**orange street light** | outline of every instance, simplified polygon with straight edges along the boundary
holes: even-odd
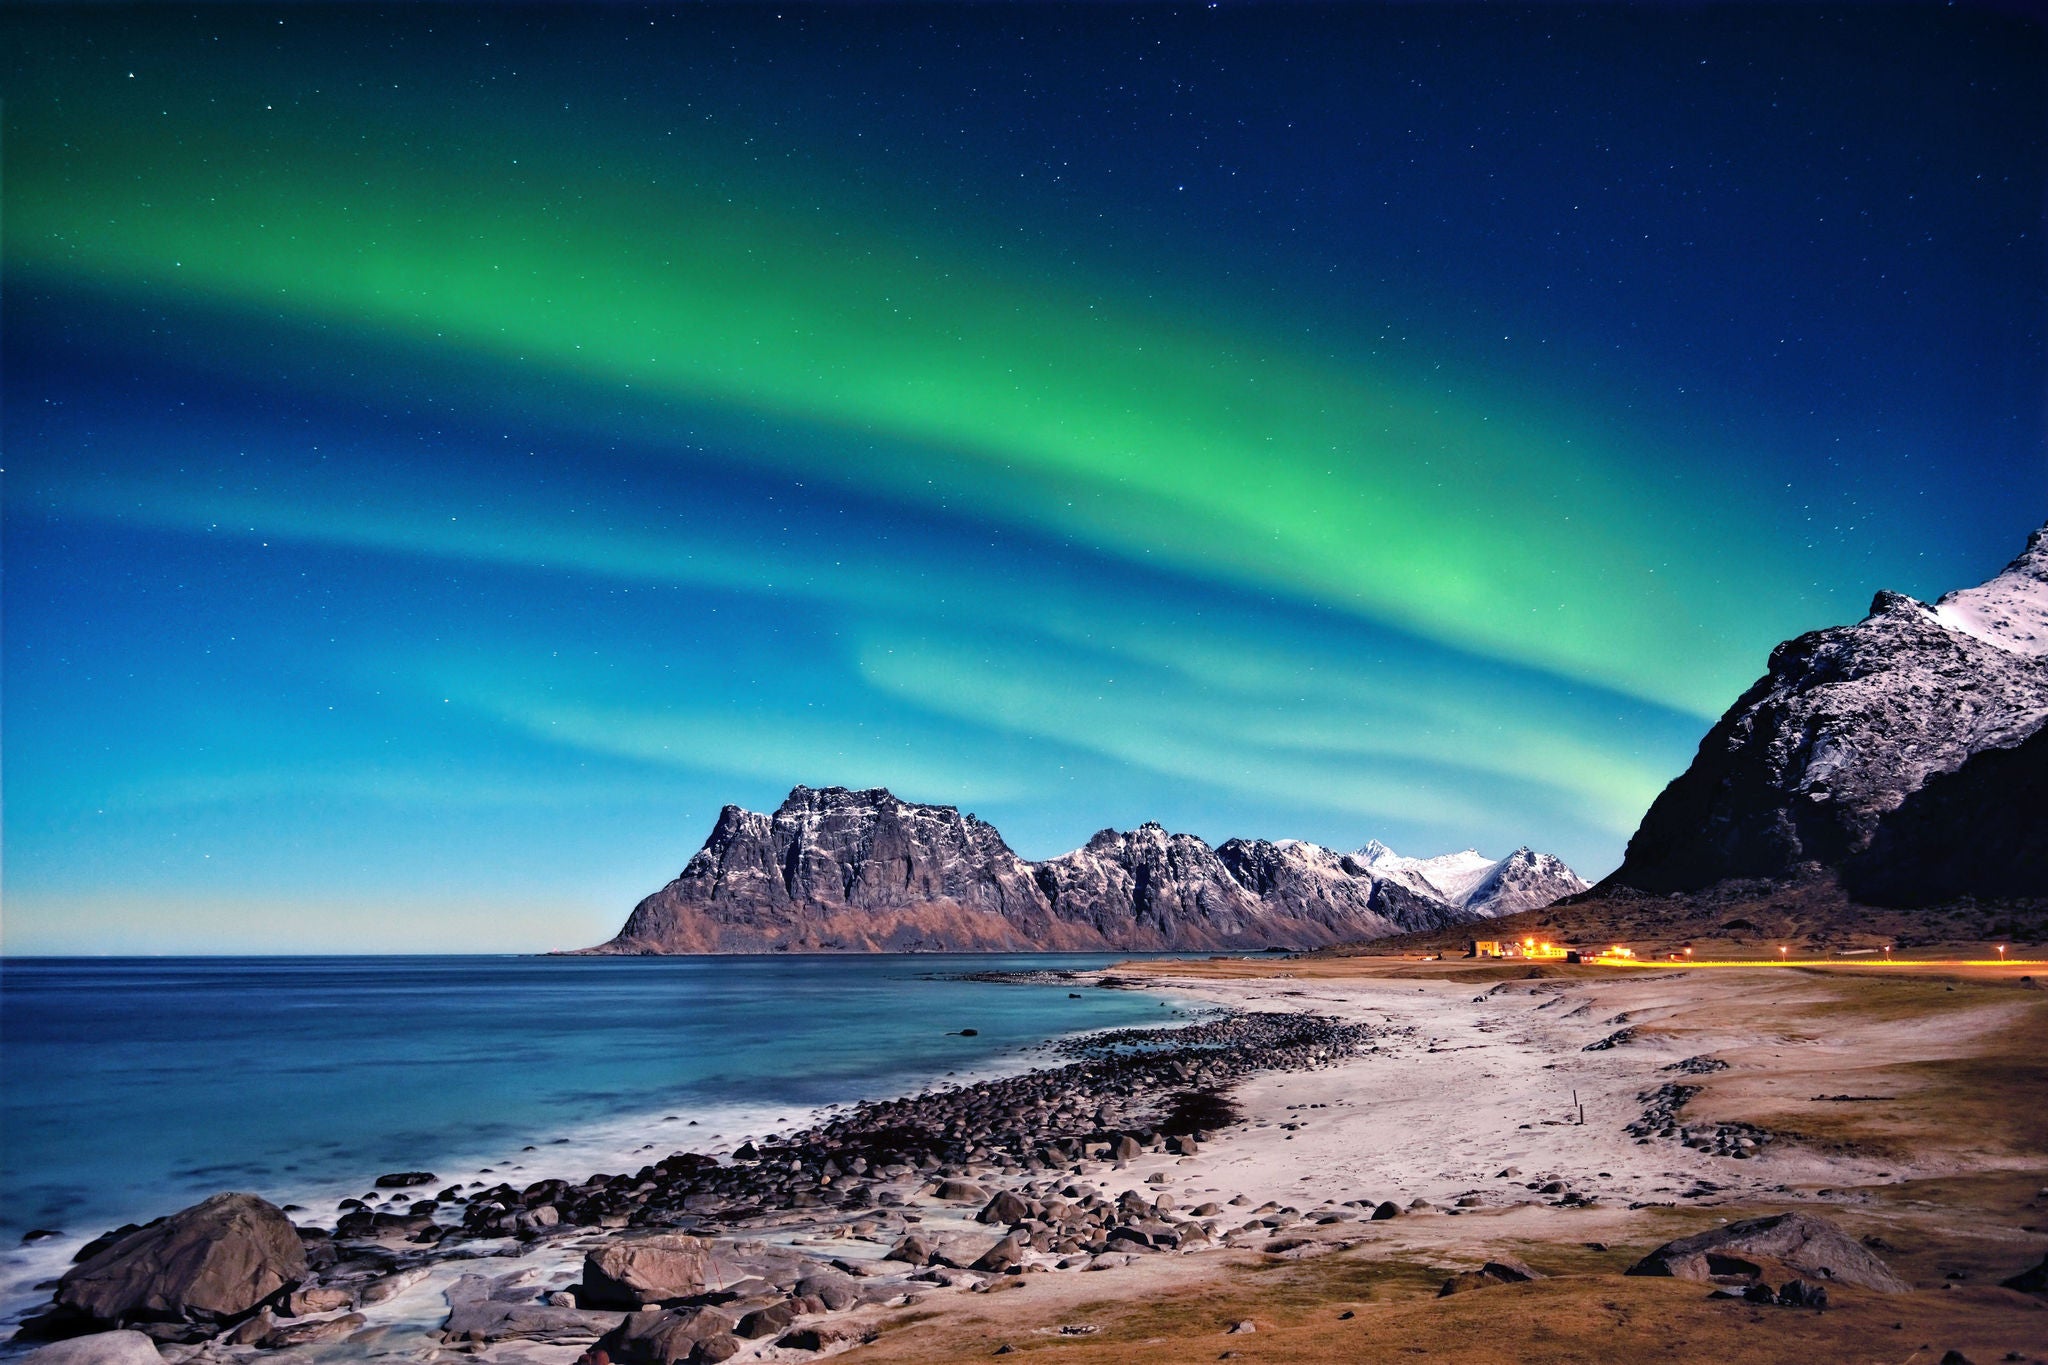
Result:
[[[1785,957],[1788,951],[1786,946],[1781,945],[1778,949],[1781,959]]]
[[[2000,957],[2000,960],[2003,961],[2006,950],[2006,945],[1999,944],[1996,949]]]

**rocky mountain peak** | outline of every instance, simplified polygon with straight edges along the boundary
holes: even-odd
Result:
[[[1370,840],[1356,853],[1366,864],[1371,865],[1380,860],[1398,857],[1393,850],[1375,838]]]
[[[2025,551],[1986,583],[1946,594],[1932,606],[1900,593],[1879,592],[1862,622],[1804,634],[1773,649],[1766,672],[1708,732],[1692,765],[1653,802],[1611,882],[1653,891],[1693,890],[1726,878],[1781,878],[1813,863],[1877,883],[1898,879],[1873,865],[1905,845],[1880,833],[1934,781],[1950,808],[1994,812],[2032,758],[2006,759],[1979,769],[1983,756],[2018,749],[2048,721],[2048,527],[2032,534]],[[1962,894],[1973,873],[1960,870],[1946,894]],[[1982,791],[1969,770],[2001,774]],[[1967,846],[1973,833],[1959,826],[1946,837]],[[1912,846],[1929,847],[1925,830]]]

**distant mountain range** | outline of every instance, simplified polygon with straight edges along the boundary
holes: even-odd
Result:
[[[1230,840],[1218,847],[1150,822],[1133,831],[1102,830],[1080,849],[1037,863],[1013,853],[994,827],[953,807],[905,802],[887,791],[798,787],[772,815],[726,806],[707,841],[675,880],[638,904],[617,937],[591,953],[636,954],[790,951],[1186,950],[1321,946],[1485,919],[1543,905],[1588,885],[1557,858],[1524,848],[1496,861],[1471,850],[1427,859],[1403,858],[1376,842],[1350,854],[1301,841]]]
[[[1655,800],[1629,844],[1623,864],[1602,885],[1664,892],[1697,890],[1728,879],[1785,878],[1829,870],[1858,900],[1908,906],[1964,897],[2048,897],[2048,547],[2048,526],[2001,573],[1980,586],[1949,593],[1931,605],[1897,593],[1879,592],[1863,622],[1804,634],[1775,648],[1765,673],[1707,733],[1692,765]]]
[[[629,954],[787,951],[1186,950],[1324,946],[1449,927],[1537,908],[1588,889],[1560,859],[1524,847],[1497,861],[1470,850],[1426,859],[1403,858],[1375,841],[1349,854],[1302,841],[1230,840],[1217,847],[1149,822],[1133,831],[1102,830],[1082,848],[1038,863],[1017,856],[993,827],[952,807],[903,802],[888,791],[797,787],[772,815],[725,806],[710,837],[675,880],[638,904],[615,939],[588,952]],[[1650,806],[1619,867],[1598,889],[1688,893],[1723,882],[1834,876],[1851,895],[1872,904],[1911,905],[1954,899],[2048,897],[2048,526],[1995,578],[1928,603],[1881,591],[1863,622],[1806,633],[1775,648],[1765,673],[1707,733],[1692,764]]]

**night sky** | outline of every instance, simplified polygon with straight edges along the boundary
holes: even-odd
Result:
[[[1191,832],[1502,854],[1526,842],[1603,875],[1648,803],[1785,636],[1859,617],[1880,586],[1928,597],[1992,574],[2048,514],[2047,42],[2012,11],[1962,7],[1246,7],[21,9],[4,14],[4,943],[8,951],[525,950],[595,942],[685,861],[725,801],[771,809],[792,784],[870,786],[975,810],[1035,858],[1150,818]]]

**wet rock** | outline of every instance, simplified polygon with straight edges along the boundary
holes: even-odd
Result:
[[[736,1330],[737,1336],[750,1340],[772,1336],[787,1329],[795,1320],[797,1313],[792,1303],[785,1301],[750,1311],[740,1318]]]
[[[446,1291],[451,1310],[442,1331],[449,1342],[490,1342],[519,1339],[555,1344],[573,1344],[595,1340],[618,1325],[626,1315],[533,1303],[504,1302],[492,1298],[493,1283],[481,1275],[463,1275]]]
[[[363,1286],[358,1297],[358,1302],[363,1305],[373,1305],[389,1301],[422,1282],[429,1276],[429,1270],[425,1267],[417,1267],[381,1277]]]
[[[279,1349],[294,1346],[311,1345],[344,1340],[363,1328],[368,1320],[360,1313],[349,1313],[338,1317],[280,1326],[272,1331],[257,1344],[266,1349]]]
[[[1401,1214],[1400,1207],[1391,1201],[1383,1201],[1374,1208],[1370,1216],[1371,1221],[1381,1221],[1395,1218]]]
[[[684,1233],[650,1233],[613,1238],[586,1253],[578,1302],[589,1308],[636,1309],[645,1305],[720,1290],[742,1278],[745,1272],[715,1252],[709,1242]]]
[[[784,1349],[816,1352],[824,1350],[848,1339],[848,1334],[836,1329],[819,1326],[808,1326],[792,1330],[776,1341],[775,1346]]]
[[[1761,1274],[1753,1258],[1768,1258],[1825,1281],[1849,1284],[1890,1293],[1905,1292],[1910,1286],[1891,1273],[1882,1261],[1828,1220],[1809,1213],[1793,1212],[1738,1222],[1664,1244],[1629,1269],[1626,1274],[1706,1280],[1718,1274]]]
[[[154,1341],[144,1333],[130,1330],[115,1330],[82,1336],[40,1347],[24,1356],[20,1365],[163,1365],[163,1360]]]
[[[933,1197],[942,1202],[981,1203],[991,1198],[990,1191],[968,1180],[950,1178],[939,1181],[934,1190]]]
[[[325,1287],[315,1286],[294,1291],[286,1301],[286,1311],[293,1316],[306,1316],[327,1313],[354,1307],[355,1297],[349,1290],[338,1287]]]
[[[1007,1226],[1012,1226],[1032,1216],[1032,1206],[1025,1200],[1013,1192],[1006,1190],[996,1193],[976,1216],[980,1223]]]
[[[228,1345],[245,1346],[257,1346],[266,1341],[276,1330],[278,1325],[271,1310],[265,1308],[220,1336],[220,1340]]]
[[[393,1189],[408,1188],[433,1183],[436,1177],[432,1173],[415,1171],[390,1173],[378,1176],[375,1181],[375,1187],[382,1189]]]
[[[94,1322],[119,1323],[234,1320],[299,1282],[308,1272],[306,1253],[296,1230],[280,1209],[253,1194],[219,1194],[119,1239],[61,1277],[55,1299],[59,1308]]]
[[[694,1307],[684,1309],[628,1314],[620,1324],[598,1341],[598,1345],[616,1365],[671,1365],[728,1359],[739,1348],[733,1333],[737,1324],[729,1314],[716,1308]]]

